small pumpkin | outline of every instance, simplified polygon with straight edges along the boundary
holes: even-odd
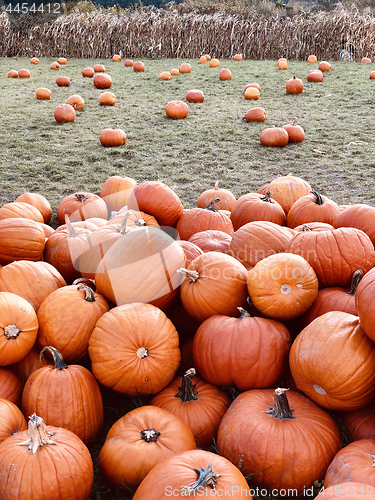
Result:
[[[82,76],[85,77],[91,78],[93,77],[95,73],[94,69],[90,67],[85,67],[82,72]]]
[[[370,58],[366,57],[364,57],[361,59],[361,63],[370,63],[372,62]]]
[[[319,64],[318,69],[322,71],[323,72],[329,72],[331,69],[331,64],[326,61],[321,61]]]
[[[19,79],[20,78],[30,78],[31,74],[30,71],[29,71],[25,69],[20,69],[18,72]]]
[[[81,96],[77,95],[72,95],[66,100],[66,104],[68,104],[72,105],[75,110],[80,110],[84,109],[85,103],[84,105],[84,101]]]
[[[173,68],[170,70],[170,74],[173,76],[174,74],[174,76],[179,75],[179,70],[177,68]]]
[[[293,75],[293,78],[287,81],[286,84],[286,92],[290,94],[298,94],[302,93],[303,89],[303,84],[302,80]]]
[[[167,80],[171,80],[171,73],[168,71],[163,71],[165,72],[161,72],[158,76],[159,79],[167,81]]]
[[[220,65],[220,63],[218,59],[217,59],[214,58],[210,60],[209,65],[211,67],[219,67]]]
[[[289,140],[289,136],[286,130],[282,128],[277,127],[268,128],[263,130],[260,136],[260,141],[263,146],[272,147],[282,147],[287,144]]]
[[[213,188],[205,191],[199,196],[197,203],[197,207],[202,208],[207,207],[211,201],[215,198],[219,198],[220,201],[215,202],[215,208],[218,210],[227,210],[231,211],[236,201],[236,199],[232,192],[226,189],[219,187],[219,180],[217,180]]]
[[[30,63],[32,64],[36,64],[35,65],[39,64],[39,59],[35,57],[33,57],[30,59]]]
[[[179,72],[182,74],[186,74],[191,73],[191,65],[188,63],[182,63],[179,67]]]
[[[126,59],[124,63],[124,66],[127,67],[132,67],[134,66],[134,62],[132,60],[128,59]]]
[[[289,140],[288,142],[290,143],[303,142],[305,138],[305,134],[304,131],[301,126],[297,125],[295,121],[291,124],[287,124],[282,127],[288,132]]]
[[[317,57],[314,55],[309,55],[307,59],[307,62],[310,63],[317,63]]]
[[[116,127],[111,128],[103,129],[100,134],[99,139],[101,143],[104,147],[116,147],[125,144],[127,139],[126,134],[123,130]]]
[[[145,67],[144,63],[140,61],[136,61],[133,66],[133,71],[136,72],[143,72],[145,71]]]
[[[57,212],[57,217],[60,224],[66,224],[66,215],[69,215],[70,222],[83,221],[90,218],[95,217],[107,220],[107,207],[104,200],[95,194],[86,192],[78,192],[64,197],[60,202]]]
[[[266,120],[267,116],[266,117],[266,112],[263,108],[259,107],[257,107],[251,109],[247,111],[244,117],[244,119],[248,122],[261,122]]]
[[[121,56],[117,54],[115,54],[114,56],[113,54],[112,60],[113,62],[117,62],[121,61]]]
[[[116,101],[116,96],[111,92],[105,92],[99,95],[99,104],[102,105],[114,105]]]
[[[60,104],[55,108],[54,112],[54,116],[55,120],[59,123],[74,122],[75,120],[76,114],[74,108],[69,104]]]
[[[191,89],[193,90],[189,90],[186,94],[186,98],[187,102],[192,103],[199,103],[203,102],[205,97],[203,92],[201,90],[195,89]]]
[[[233,56],[233,60],[236,61],[242,61],[243,59],[243,58],[242,54],[236,54]]]
[[[307,77],[307,81],[310,82],[322,82],[323,80],[323,75],[322,71],[318,69],[319,70],[311,70],[308,75]]]
[[[93,80],[94,86],[98,89],[106,89],[110,88],[112,84],[112,80],[110,76],[108,74],[102,73],[98,73],[94,75]]]
[[[10,78],[18,78],[19,76],[18,71],[14,70],[10,70],[9,72],[8,70],[7,77]]]
[[[198,63],[201,64],[205,64],[207,62],[207,58],[203,55],[201,56],[200,57]]]
[[[204,57],[206,57],[206,60],[209,61],[211,60],[211,56],[209,54],[205,54]]]
[[[55,70],[59,70],[60,66],[58,62],[52,62],[50,66],[50,69]]]
[[[371,71],[373,72],[370,72],[369,78],[371,79],[375,79],[375,71]]]
[[[221,68],[219,75],[219,79],[222,81],[230,80],[232,79],[232,75],[229,69],[227,69],[223,68],[222,70]]]
[[[253,221],[269,221],[282,226],[286,225],[286,218],[284,210],[278,202],[271,198],[271,194],[268,190],[265,195],[258,193],[249,193],[242,196],[237,200],[232,210],[230,217],[235,231],[236,231],[242,226]]]
[[[165,111],[168,117],[170,118],[177,119],[181,119],[185,118],[188,115],[189,109],[185,102],[179,101],[169,101],[165,107]]]
[[[38,88],[36,91],[36,95],[37,99],[44,100],[50,100],[51,96],[51,91],[47,88]]]
[[[280,58],[277,62],[277,68],[280,70],[286,70],[288,68],[287,61],[285,58]]]
[[[105,72],[105,68],[104,65],[100,64],[95,64],[93,70],[94,68],[94,72],[97,73],[101,72],[103,73]]]
[[[67,59],[63,57],[59,57],[61,58],[58,58],[57,63],[58,61],[58,64],[62,65],[66,65],[68,61],[67,60]]]
[[[251,99],[258,100],[260,96],[260,91],[255,87],[247,87],[244,92],[244,97],[249,100]]]
[[[244,90],[245,93],[246,89],[251,87],[256,88],[259,90],[260,93],[261,89],[261,88],[259,84],[257,83],[252,83],[245,85]]]

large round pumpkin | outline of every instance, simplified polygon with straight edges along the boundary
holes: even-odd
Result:
[[[217,314],[226,315],[237,315],[237,307],[245,307],[247,292],[246,288],[247,274],[246,268],[242,264],[232,257],[218,252],[207,252],[193,260],[187,269],[181,269],[180,272],[186,277],[181,285],[181,299],[184,306],[188,313],[200,322],[212,316]]]
[[[167,115],[169,118],[178,119],[182,119],[186,117],[188,115],[189,109],[186,103],[177,100],[177,101],[169,101],[165,107],[165,111]]]
[[[288,174],[290,175],[278,177],[268,184],[267,189],[270,193],[272,198],[279,203],[287,214],[294,203],[303,196],[308,195],[311,191],[311,187],[308,182],[298,177]]]
[[[175,295],[183,277],[176,271],[185,265],[185,256],[183,250],[172,238],[159,228],[150,226],[146,226],[131,231],[112,245],[105,254],[96,271],[95,278],[98,291],[110,301],[116,305],[127,304],[134,302],[150,302],[160,307],[165,307]]]
[[[264,195],[257,193],[251,193],[241,196],[236,202],[231,213],[231,218],[234,230],[237,231],[242,226],[253,221],[270,221],[282,226],[286,226],[286,219],[284,211],[280,204],[272,198],[270,193],[269,191]]]
[[[173,378],[180,362],[179,340],[177,331],[171,322],[160,309],[149,304],[132,303],[113,308],[99,319],[89,341],[89,355],[92,362],[92,370],[96,378],[101,384],[118,392],[130,395],[142,395],[155,394],[165,387]]]
[[[286,84],[286,92],[290,94],[297,94],[302,93],[303,89],[303,84],[302,80],[293,75],[293,78],[287,81]]]
[[[28,416],[36,412],[46,421],[47,425],[54,425],[68,429],[73,432],[84,441],[95,440],[99,435],[103,425],[104,417],[102,399],[99,387],[95,378],[89,370],[80,365],[66,365],[60,353],[54,347],[46,346],[41,352],[41,358],[47,351],[53,356],[54,366],[47,365],[37,370],[30,375],[25,385],[22,396],[22,410],[24,415]]]
[[[54,116],[55,120],[59,123],[74,122],[75,120],[76,114],[74,108],[69,104],[60,104],[55,108],[54,112]]]
[[[42,195],[35,193],[30,193],[26,192],[16,198],[15,202],[24,202],[29,204],[33,206],[39,210],[42,215],[45,224],[48,224],[52,216],[52,209],[50,204],[48,200]]]
[[[326,408],[344,411],[363,408],[372,401],[375,395],[375,372],[373,368],[375,360],[375,345],[364,332],[357,316],[333,310],[317,318],[298,335],[291,348],[290,355],[290,366],[292,375],[298,388],[319,405]]]
[[[293,319],[303,314],[313,303],[318,293],[318,281],[315,272],[309,263],[302,257],[288,253],[280,253],[269,256],[257,263],[253,269],[249,272],[247,286],[250,297],[253,304],[260,312],[271,318],[282,320],[288,320]]]
[[[161,461],[174,455],[196,448],[194,437],[192,431],[186,423],[179,417],[170,412],[156,406],[142,406],[131,411],[115,422],[108,432],[105,442],[100,451],[98,462],[100,473],[111,486],[118,489],[127,491],[131,488],[136,488],[150,471]]]
[[[310,488],[316,480],[321,481],[328,466],[341,445],[340,431],[333,418],[311,401],[300,393],[283,389],[270,389],[258,390],[254,389],[240,394],[232,404],[222,419],[218,432],[217,447],[220,454],[226,457],[247,475],[251,474],[251,484],[270,490],[285,491],[292,489],[301,495],[306,488]]]
[[[338,205],[332,200],[312,190],[311,194],[301,197],[293,204],[288,213],[287,220],[287,226],[293,228],[304,223],[315,222],[324,222],[332,225],[340,211]]]
[[[110,88],[112,84],[112,80],[110,76],[108,74],[102,73],[98,73],[94,75],[93,80],[94,86],[98,89],[106,89]]]
[[[354,227],[360,229],[366,233],[369,237],[375,246],[375,226],[374,222],[375,218],[375,207],[370,206],[365,204],[357,204],[349,207],[339,213],[334,221],[334,225],[336,228],[343,227]]]
[[[98,196],[94,194],[86,192],[77,192],[62,199],[58,207],[57,213],[57,217],[60,224],[65,224],[65,215],[68,215],[71,222],[83,220],[93,217],[97,217],[107,219],[107,207],[104,200]]]
[[[291,339],[287,328],[281,323],[271,319],[252,317],[244,309],[240,309],[240,318],[220,315],[213,316],[205,320],[198,329],[194,337],[193,355],[197,369],[201,376],[213,384],[220,386],[230,386],[234,385],[241,391],[257,388],[266,388],[274,386],[281,378],[288,364],[288,356],[291,343]],[[257,360],[253,363],[249,363],[249,360]]]
[[[183,419],[193,432],[198,447],[202,448],[206,448],[211,445],[216,436],[221,419],[229,406],[230,402],[229,396],[220,388],[197,376],[194,368],[189,368],[182,377],[176,377],[169,385],[156,395],[152,399],[150,404],[160,407]]]
[[[159,500],[165,496],[172,496],[179,500],[189,497],[193,498],[201,496],[210,497],[214,495],[210,492],[215,491],[215,495],[225,497],[229,491],[232,500],[243,500],[244,496],[252,500],[252,496],[248,484],[240,471],[224,457],[202,450],[193,450],[165,459],[155,467],[145,478],[135,493],[133,500]]]
[[[89,451],[82,441],[73,432],[60,427],[46,426],[42,418],[33,414],[30,418],[27,430],[15,434],[3,442],[0,448],[0,497],[15,500],[32,500],[36,499],[51,500],[87,500],[90,494],[94,477],[92,459]]]
[[[127,205],[129,197],[133,189],[137,184],[135,180],[129,177],[111,176],[105,181],[103,185],[100,193],[100,197],[103,198],[107,206],[109,215],[114,211],[118,211],[125,205]]]

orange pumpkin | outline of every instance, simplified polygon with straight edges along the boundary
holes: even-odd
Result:
[[[244,88],[244,91],[245,93],[246,89],[251,87],[256,88],[259,90],[260,93],[261,89],[261,88],[259,84],[257,83],[249,83],[251,84],[247,84]]]
[[[203,55],[201,56],[200,57],[198,63],[201,64],[205,64],[207,62],[207,58]]]
[[[104,65],[99,64],[95,64],[97,65],[94,65],[94,72],[98,73],[99,72],[103,72],[103,73],[105,72],[105,68]]]
[[[68,61],[67,60],[67,59],[63,57],[59,57],[61,58],[58,58],[57,62],[61,65],[66,65]]]
[[[300,94],[303,90],[303,84],[302,80],[293,76],[293,78],[287,81],[286,84],[286,92],[290,94]]]
[[[217,210],[227,210],[231,211],[236,201],[236,199],[232,192],[228,190],[223,188],[219,188],[219,181],[217,180],[213,188],[205,191],[199,196],[197,203],[197,207],[204,208],[208,206],[211,201],[215,198],[219,198],[221,200],[214,203]]]
[[[59,70],[60,66],[58,62],[53,62],[52,64],[51,62],[50,69],[55,70]]]
[[[323,72],[329,72],[331,69],[331,64],[326,61],[321,61],[319,64],[319,65],[318,69],[322,71]]]
[[[198,103],[203,102],[205,97],[204,94],[201,90],[193,89],[191,90],[189,90],[186,94],[186,100],[190,103]]]
[[[211,59],[209,65],[211,67],[216,67],[220,66],[220,64],[219,60],[214,58],[215,59]]]
[[[110,92],[105,92],[101,94],[100,93],[99,100],[100,105],[114,105],[116,101],[116,98],[114,94]]]
[[[311,70],[308,75],[307,77],[307,81],[310,82],[322,82],[323,80],[323,75],[322,71],[318,69],[319,70]]]
[[[176,241],[182,248],[185,254],[186,260],[186,266],[188,266],[195,258],[204,253],[199,247],[191,242],[184,240],[176,240]]]
[[[74,122],[75,120],[76,114],[74,108],[69,104],[60,104],[55,108],[54,113],[55,120],[59,123]]]
[[[299,142],[303,142],[305,138],[305,134],[304,131],[301,126],[297,125],[296,122],[291,123],[293,124],[288,124],[283,126],[284,129],[288,132],[289,140],[288,142],[291,143]]]
[[[32,64],[36,64],[35,65],[39,64],[39,59],[35,57],[33,57],[30,59],[30,63]]]
[[[195,244],[205,252],[213,251],[220,252],[225,254],[228,253],[232,237],[226,233],[222,231],[216,230],[207,230],[196,233],[189,238],[189,241]]]
[[[286,70],[288,68],[287,64],[287,60],[284,58],[280,58],[277,62],[277,66],[279,70]]]
[[[375,227],[373,223],[375,215],[375,207],[365,204],[357,204],[349,207],[339,213],[334,221],[335,228],[342,227],[354,227],[360,229],[366,233],[369,237],[375,246]]]
[[[124,66],[127,67],[132,67],[134,66],[134,62],[132,60],[128,59],[126,59],[124,63]]]
[[[116,54],[112,57],[113,62],[117,62],[121,61],[121,56]]]
[[[371,79],[375,79],[375,71],[371,71],[373,72],[370,72],[370,74],[369,78]]]
[[[191,73],[191,65],[188,63],[182,63],[179,67],[179,72],[182,74],[186,74]]]
[[[110,88],[112,84],[112,80],[110,76],[108,74],[102,73],[98,73],[94,75],[93,80],[94,86],[98,89],[106,89]]]
[[[2,398],[0,398],[0,444],[7,438],[19,432],[27,429],[26,421],[22,413],[16,405],[10,401]]]
[[[20,78],[30,78],[31,74],[29,73],[31,72],[25,69],[20,69],[18,72],[19,79]]]
[[[166,458],[196,448],[193,433],[189,426],[179,417],[170,412],[156,406],[142,406],[131,411],[115,422],[109,431],[98,458],[98,464],[100,472],[108,484],[117,489],[126,491],[130,488],[136,488],[153,467]]]
[[[159,79],[167,81],[167,80],[171,80],[171,73],[168,71],[163,71],[165,72],[161,72],[158,76]]]
[[[98,381],[103,385],[117,392],[130,395],[142,395],[155,394],[165,387],[173,378],[180,362],[179,340],[177,332],[172,323],[160,309],[149,304],[133,303],[113,308],[99,319],[89,341],[89,354],[92,364],[92,371]]]
[[[286,130],[282,128],[277,127],[267,128],[267,129],[263,130],[260,136],[260,141],[262,145],[269,147],[282,147],[287,144],[289,140],[289,136]]]
[[[103,185],[100,193],[100,197],[104,200],[107,206],[109,215],[114,211],[119,211],[123,206],[127,205],[130,194],[137,184],[135,180],[129,177],[111,176],[105,181]]]
[[[8,219],[0,220],[0,265],[5,265],[15,261],[23,260],[38,261],[43,260],[43,252],[45,244],[45,236],[42,227],[36,222],[30,219],[16,218],[10,218]]]
[[[22,393],[23,385],[20,379],[9,369],[0,367],[0,398],[5,399],[13,403],[18,406],[20,405]]]
[[[181,101],[171,101],[169,102],[168,102],[165,108],[166,115],[170,118],[177,119],[181,119],[185,118],[188,114],[189,110],[188,106],[183,102]]]
[[[170,71],[170,73],[172,76],[175,75],[179,75],[179,70],[175,68],[172,68]]]
[[[293,204],[288,213],[287,218],[287,226],[293,228],[304,223],[315,222],[324,222],[332,225],[340,211],[337,204],[333,200],[321,195],[315,191],[312,191],[311,193],[300,198]]]
[[[145,71],[145,67],[143,62],[140,61],[136,61],[133,66],[133,71],[136,72],[143,72]]]
[[[99,139],[101,144],[105,147],[116,147],[125,144],[127,139],[126,134],[123,130],[116,127],[111,128],[103,129],[100,134]]]
[[[355,297],[355,304],[362,327],[371,340],[375,341],[375,330],[374,326],[375,310],[372,299],[375,287],[374,274],[375,276],[375,270],[371,269],[364,277],[357,289]]]
[[[51,97],[51,91],[47,88],[38,88],[36,91],[36,95],[37,99],[44,100],[49,100]]]
[[[266,112],[263,108],[259,107],[255,108],[253,108],[247,111],[244,117],[244,119],[248,122],[261,122],[266,120]]]
[[[232,76],[230,70],[224,68],[220,70],[219,77],[220,81],[231,80]]]
[[[256,221],[269,221],[283,226],[286,225],[286,219],[284,210],[278,202],[271,198],[271,194],[268,190],[265,196],[259,193],[251,193],[241,196],[236,202],[233,208],[230,216],[232,221],[234,230],[237,231],[240,227],[249,222]]]
[[[84,77],[92,78],[93,77],[95,73],[93,68],[89,67],[88,67],[84,69],[83,68],[82,75]]]
[[[233,60],[236,61],[242,61],[243,59],[243,58],[242,54],[236,54],[233,56]]]
[[[372,62],[370,58],[366,57],[364,57],[361,59],[361,63],[370,63]]]
[[[13,70],[9,70],[11,71],[8,71],[7,76],[9,78],[18,78],[19,76],[18,71]]]
[[[310,63],[317,63],[317,57],[314,55],[310,55],[309,57],[308,55],[307,62]]]
[[[40,211],[34,206],[26,202],[19,201],[15,201],[4,205],[0,209],[0,220],[11,218],[26,218],[35,221],[43,223],[44,221],[43,217]]]
[[[107,207],[104,201],[97,195],[86,192],[78,192],[67,196],[62,199],[58,207],[57,213],[57,217],[60,224],[66,223],[65,216],[69,214],[70,222],[81,221],[94,217],[98,217],[103,219],[107,219]]]
[[[82,110],[84,107],[84,101],[81,96],[77,95],[72,95],[66,100],[66,104],[70,104],[76,110]]]
[[[308,182],[299,177],[290,174],[286,176],[280,176],[267,185],[266,191],[270,191],[271,197],[279,203],[287,214],[294,203],[300,198],[309,194],[312,188]]]
[[[21,381],[24,386],[29,376],[37,370],[47,365],[52,363],[52,361],[45,358],[41,360],[39,357],[40,349],[35,343],[31,349],[24,358],[18,362],[9,366],[9,368]]]
[[[258,100],[260,96],[260,91],[255,87],[247,87],[244,92],[244,95],[245,99],[251,99]]]

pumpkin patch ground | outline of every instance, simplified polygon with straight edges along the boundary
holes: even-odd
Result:
[[[375,262],[373,223],[375,162],[373,141],[374,87],[366,64],[330,61],[331,69],[320,83],[307,81],[311,63],[289,59],[282,72],[274,61],[220,59],[217,66],[194,59],[138,59],[132,54],[121,54],[124,64],[108,59],[70,59],[63,72],[70,80],[69,87],[55,86],[56,72],[49,69],[60,53],[51,58],[39,57],[39,64],[31,66],[31,78],[7,78],[8,70],[30,66],[30,58],[0,58],[2,129],[0,201],[0,272],[0,293],[23,293],[37,312],[39,331],[35,346],[26,359],[7,355],[8,344],[19,337],[18,317],[4,325],[0,345],[0,397],[20,404],[21,386],[9,388],[13,373],[30,374],[37,368],[60,375],[52,365],[49,345],[63,351],[61,378],[73,364],[82,365],[96,376],[104,408],[104,424],[100,433],[101,419],[94,433],[83,433],[93,461],[94,479],[91,495],[84,500],[145,499],[144,488],[134,491],[146,471],[131,471],[138,479],[117,489],[106,483],[99,470],[98,457],[111,427],[133,409],[153,404],[179,406],[173,417],[182,430],[192,421],[186,461],[201,470],[204,460],[212,460],[211,483],[218,486],[231,478],[266,488],[290,488],[291,493],[278,498],[295,498],[292,479],[274,477],[269,456],[251,458],[237,429],[242,427],[259,449],[267,446],[268,435],[249,435],[258,418],[235,410],[243,402],[259,396],[268,423],[275,420],[280,441],[283,427],[294,421],[277,467],[289,467],[305,440],[304,422],[297,404],[299,400],[328,425],[320,437],[329,449],[322,460],[298,479],[298,492],[310,498],[318,494],[326,469],[341,445],[349,441],[338,432],[348,405],[326,403],[336,385],[316,376],[314,355],[328,371],[329,356],[322,357],[315,325],[305,328],[309,309],[325,286],[349,288],[351,276],[360,266],[365,276],[354,297],[360,318],[353,315],[353,310],[329,311],[313,321],[320,333],[328,323],[332,330],[331,349],[341,351],[342,324],[360,340],[351,339],[355,355],[345,351],[342,363],[346,367],[337,390],[346,384],[361,385],[348,360],[360,366],[373,366],[375,343],[370,339],[374,300],[365,299],[364,289],[372,291]],[[304,139],[286,141],[283,147],[265,147],[260,141],[261,132],[296,122],[303,128]],[[265,121],[247,121],[244,117],[253,106],[244,96],[244,85],[255,80],[262,88],[257,104]],[[81,97],[84,103],[71,123],[57,122],[53,111],[70,97]],[[96,69],[95,80],[109,75],[116,105],[102,106],[102,87],[81,74],[85,67]],[[105,301],[100,314],[85,330],[82,318],[79,328],[70,316],[83,300],[88,311],[96,307],[95,301]],[[145,458],[163,432],[145,419],[138,444]],[[56,337],[73,327],[83,338],[79,352],[70,353]],[[359,413],[374,397],[372,368],[362,389],[353,408]],[[170,119],[164,110],[168,102],[189,102],[185,119]],[[204,231],[225,242],[219,254],[195,235]],[[303,93],[288,94],[285,84],[295,76],[303,82]],[[314,436],[315,455],[305,450],[303,468],[320,454],[319,436]],[[289,388],[290,405],[274,397],[276,386]],[[121,140],[102,144],[104,130],[122,132]],[[343,215],[343,205],[367,204],[365,220],[353,208]],[[216,414],[202,430],[202,404]],[[49,305],[72,290],[72,305]],[[44,292],[28,293],[27,274]],[[181,468],[186,456],[167,457],[168,463]],[[35,98],[36,89],[53,89],[50,98]],[[34,413],[32,397],[25,391],[23,407]],[[157,76],[170,68],[181,68],[166,81]],[[197,88],[205,98],[188,100],[187,92]],[[168,388],[171,401],[161,404],[159,390]],[[253,495],[258,500],[276,498],[264,490]],[[142,71],[133,71],[129,58],[144,64]],[[224,82],[218,76],[225,67],[233,77]],[[293,426],[302,428],[300,441],[293,441]],[[251,381],[240,375],[251,361]],[[45,363],[37,360],[38,350],[46,346]],[[259,331],[251,337],[246,325],[256,324]],[[180,484],[181,492],[194,492],[191,484]],[[185,243],[180,245],[172,240],[178,232]],[[22,237],[29,234],[28,248],[23,248]],[[93,241],[97,247],[95,255],[87,251]],[[217,462],[207,451],[223,455]],[[150,479],[163,471],[159,463]],[[126,364],[127,379],[118,367]],[[209,400],[216,397],[220,412]],[[133,349],[117,347],[126,341]],[[203,443],[206,451],[193,449]],[[156,252],[159,264],[151,263]],[[19,268],[23,280],[15,279]],[[134,350],[132,361],[124,359]],[[77,205],[66,205],[71,197]],[[298,274],[287,278],[290,269]]]

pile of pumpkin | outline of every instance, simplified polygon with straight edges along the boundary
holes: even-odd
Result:
[[[250,487],[282,497],[288,489],[303,495],[315,482],[324,480],[325,494],[330,490],[349,499],[348,492],[365,495],[375,484],[373,461],[375,454],[375,251],[375,208],[364,204],[343,207],[313,190],[305,180],[288,174],[236,199],[231,192],[217,185],[199,196],[196,208],[184,209],[177,193],[161,182],[150,181],[139,183],[129,177],[111,177],[104,183],[100,195],[78,192],[62,199],[56,212],[60,226],[54,230],[48,225],[53,211],[45,196],[27,192],[0,209],[0,498],[87,500],[93,483],[93,464],[87,445],[97,439],[103,426],[104,416],[100,385],[122,394],[149,396],[149,404],[128,412],[111,427],[98,458],[99,471],[112,488],[136,490],[134,499],[158,500],[165,496],[184,497],[215,489],[218,495],[241,499]],[[350,444],[342,449],[338,418],[342,419]],[[234,387],[238,395],[233,402],[226,387]],[[204,450],[215,441],[218,455]]]

